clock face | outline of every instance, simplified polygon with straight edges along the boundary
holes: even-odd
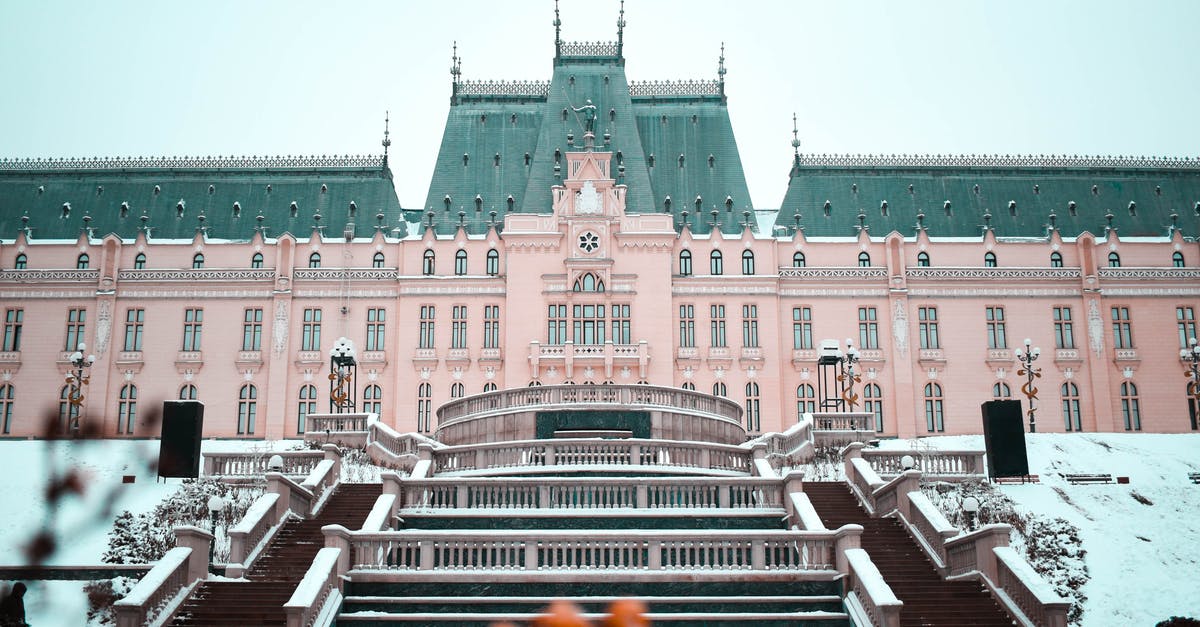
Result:
[[[592,253],[599,249],[600,243],[599,237],[593,231],[587,231],[579,235],[578,240],[578,245],[581,250],[586,253]]]

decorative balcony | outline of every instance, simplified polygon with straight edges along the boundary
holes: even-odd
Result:
[[[1119,363],[1126,362],[1140,362],[1140,357],[1137,350],[1132,348],[1119,348],[1114,350],[1114,361]]]
[[[605,379],[612,380],[614,368],[620,369],[625,368],[636,369],[638,378],[646,378],[649,362],[648,342],[644,341],[634,344],[615,344],[608,342],[601,344],[576,344],[568,341],[561,345],[544,345],[535,341],[530,343],[529,360],[535,377],[540,376],[541,368],[552,367],[563,370],[567,379],[574,379],[576,366],[591,368],[603,367]]]
[[[1061,364],[1072,365],[1082,362],[1082,357],[1079,350],[1074,348],[1070,349],[1056,349],[1054,355],[1054,360],[1056,364]]]
[[[321,351],[299,351],[297,354],[297,363],[303,364],[325,363],[325,357]]]
[[[10,374],[14,374],[19,371],[21,364],[21,353],[18,351],[5,351],[0,353],[0,372],[5,372]]]
[[[144,359],[142,351],[122,351],[117,353],[115,365],[118,370],[124,372],[131,372],[135,374],[139,374],[144,364]],[[63,353],[60,365],[64,362],[69,364],[70,358],[70,353]]]
[[[261,368],[263,364],[262,351],[256,350],[249,350],[247,351],[239,351],[235,360],[235,366],[239,372],[246,372],[257,373]]]
[[[881,362],[885,361],[884,355],[884,351],[880,349],[859,349],[859,360],[862,362]]]
[[[1003,348],[988,349],[985,360],[989,367],[996,368],[1009,366],[1013,363],[1014,359],[1013,353],[1011,349]]]
[[[387,365],[386,352],[381,350],[362,351],[358,356],[357,360],[358,364]]]
[[[447,351],[445,359],[447,363],[465,364],[469,364],[470,360],[469,349],[459,347],[461,348],[451,348]]]
[[[174,363],[178,373],[183,374],[187,372],[197,373],[202,367],[204,363],[202,351],[180,351],[177,355]]]
[[[707,348],[706,361],[710,364],[722,365],[728,367],[732,362],[732,350],[728,347],[714,347]]]
[[[939,367],[944,366],[946,361],[942,349],[920,349],[918,355],[918,359],[921,366],[926,368],[933,367]]]
[[[503,360],[502,348],[482,348],[480,352],[479,361],[482,362],[502,362]]]
[[[436,349],[432,348],[418,348],[414,350],[413,359],[414,366],[421,367],[436,367],[439,360]]]
[[[756,364],[764,361],[764,350],[760,347],[741,347],[739,361],[743,367]]]
[[[815,367],[818,357],[817,351],[812,349],[794,349],[792,352],[792,356],[791,360],[794,367]]]

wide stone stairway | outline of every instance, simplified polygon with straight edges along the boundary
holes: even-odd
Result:
[[[343,484],[339,485],[318,516],[306,519],[293,519],[286,522],[246,576],[249,581],[205,581],[187,600],[176,614],[172,625],[221,627],[258,625],[267,626],[285,626],[286,622],[283,606],[291,596],[325,542],[321,529],[323,525],[338,524],[353,528],[360,526],[381,492],[381,484]]]
[[[885,581],[903,604],[900,614],[901,626],[990,627],[1009,627],[1015,623],[980,583],[974,580],[944,581],[923,551],[895,518],[871,518],[844,482],[806,482],[803,488],[825,525],[831,528],[846,524],[859,524],[864,528],[860,546],[868,553]]]

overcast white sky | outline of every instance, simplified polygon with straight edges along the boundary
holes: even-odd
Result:
[[[626,7],[626,70],[631,80],[715,78],[720,42],[726,42],[728,103],[755,206],[774,209],[783,198],[791,153],[792,112],[798,115],[803,151],[818,153],[1027,153],[1200,156],[1200,35],[1200,3],[1191,0],[1087,1],[812,1],[630,0]],[[451,43],[458,40],[465,79],[549,79],[553,52],[552,1],[369,2],[244,1],[183,2],[0,2],[0,157],[378,153],[385,109],[392,111],[392,169],[402,206],[423,204],[448,108]],[[618,7],[616,0],[562,1],[565,40],[613,40]]]

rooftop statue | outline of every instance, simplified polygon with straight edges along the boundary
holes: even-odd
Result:
[[[576,113],[583,112],[585,117],[585,133],[594,133],[594,124],[596,117],[596,107],[589,98],[587,99],[585,105],[579,108],[571,107]]]

